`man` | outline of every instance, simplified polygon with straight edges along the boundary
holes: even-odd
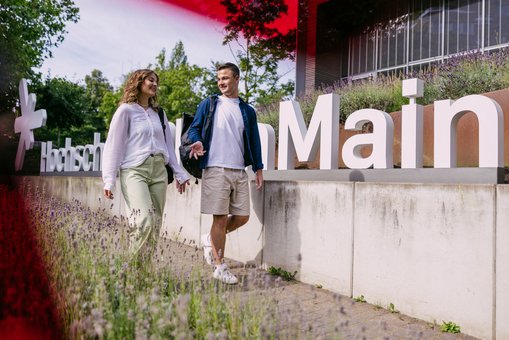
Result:
[[[240,72],[238,67],[231,63],[224,63],[217,68],[217,81],[221,96],[216,95],[201,102],[189,130],[188,135],[192,142],[190,156],[196,158],[200,157],[200,166],[203,170],[202,178],[201,205],[201,213],[213,215],[213,222],[209,234],[202,235],[202,243],[204,247],[204,257],[209,264],[214,265],[213,277],[227,284],[236,284],[238,280],[223,261],[226,238],[226,234],[246,224],[249,218],[250,210],[250,198],[248,180],[245,168],[250,165],[255,173],[256,188],[261,190],[263,183],[262,162],[260,141],[255,112],[253,108],[239,98],[239,82]],[[205,122],[212,104],[210,123]]]

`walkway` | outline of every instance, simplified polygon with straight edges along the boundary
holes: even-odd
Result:
[[[227,262],[232,270],[240,279],[240,283],[232,287],[232,291],[241,295],[254,295],[261,292],[265,296],[272,293],[279,306],[279,320],[283,320],[284,327],[306,339],[426,339],[477,339],[468,335],[445,333],[440,331],[441,320],[437,320],[440,324],[431,324],[396,312],[392,314],[389,310],[367,303],[355,302],[353,299],[306,284],[295,281],[286,282],[269,274],[263,270],[255,268],[245,268],[242,264],[229,260]],[[161,248],[164,252],[163,258],[172,259],[167,263],[177,272],[188,272],[193,269],[209,270],[204,261],[201,251],[198,247],[161,239]]]

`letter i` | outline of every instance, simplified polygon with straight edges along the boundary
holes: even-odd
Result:
[[[403,80],[402,85],[402,92],[403,96],[409,98],[410,102],[409,105],[402,105],[401,146],[401,168],[422,168],[423,164],[423,106],[416,104],[416,98],[423,97],[424,84],[423,80],[414,78],[412,79]]]

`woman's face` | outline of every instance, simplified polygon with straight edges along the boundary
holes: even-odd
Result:
[[[157,77],[153,74],[149,74],[145,79],[141,85],[141,94],[148,96],[150,98],[155,96],[157,91],[158,84],[157,83]]]

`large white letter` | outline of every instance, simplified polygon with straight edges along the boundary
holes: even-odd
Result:
[[[343,160],[346,166],[353,169],[365,169],[371,166],[382,169],[393,168],[393,157],[392,150],[394,125],[391,116],[383,111],[372,109],[362,109],[356,111],[349,116],[345,123],[345,130],[355,130],[360,131],[365,123],[373,122],[373,133],[358,134],[351,137],[346,141],[343,147],[342,154]],[[363,158],[361,154],[361,148],[366,145],[372,145],[372,152],[369,157]]]
[[[424,82],[419,79],[407,79],[402,82],[402,95],[410,99],[409,105],[402,105],[401,144],[401,168],[422,168],[423,164],[423,106],[416,104],[416,98],[423,96],[424,88]]]
[[[319,96],[315,106],[312,118],[309,127],[307,131],[299,103],[292,100],[280,103],[279,136],[278,170],[282,170],[293,169],[296,153],[299,161],[309,161],[315,158],[318,147],[318,143],[320,143],[320,169],[337,169],[338,165],[339,137],[339,96],[336,94],[329,94]],[[321,131],[318,137],[318,131]]]
[[[468,112],[473,112],[477,116],[479,123],[479,167],[503,167],[504,163],[504,157],[503,153],[504,139],[503,113],[498,103],[490,98],[480,95],[471,95],[460,98],[457,101],[447,100],[434,101],[434,168],[454,168],[457,164],[457,125],[460,118]]]
[[[273,127],[268,124],[259,123],[257,124],[261,143],[262,159],[264,166],[264,170],[274,170],[275,166],[275,133]]]

